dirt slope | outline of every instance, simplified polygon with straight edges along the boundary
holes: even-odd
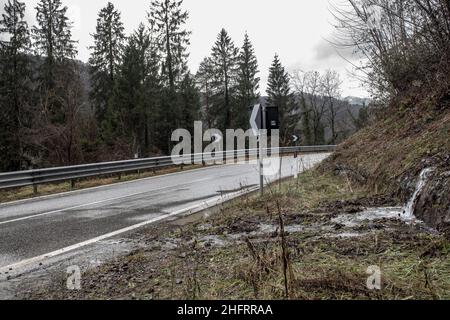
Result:
[[[450,97],[448,88],[443,89],[417,88],[416,92],[411,93],[392,102],[391,106],[387,107],[373,124],[358,133],[341,145],[335,155],[320,168],[325,171],[332,170],[336,173],[346,175],[353,180],[368,186],[372,192],[391,195],[398,199],[399,204],[405,204],[414,193],[420,173],[426,168],[432,168],[432,172],[422,192],[417,199],[415,207],[415,215],[431,225],[445,231],[449,229],[450,221]]]

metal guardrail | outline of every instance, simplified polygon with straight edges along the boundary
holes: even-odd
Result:
[[[200,163],[205,164],[205,159],[204,154],[191,154],[189,155],[182,155],[177,158],[171,156],[142,159],[91,164],[73,166],[42,169],[14,172],[0,174],[0,189],[15,188],[27,186],[34,186],[35,193],[37,190],[37,186],[41,184],[66,181],[71,180],[73,188],[76,179],[105,175],[120,174],[134,171],[147,170],[155,170],[175,166],[179,166],[181,162],[196,164]],[[309,153],[322,152],[334,152],[337,146],[305,146],[303,147],[289,147],[273,149],[263,149],[270,154],[278,151],[278,154]],[[223,162],[231,159],[237,159],[247,157],[258,156],[258,149],[249,149],[247,150],[223,151],[215,154],[216,162],[221,153]]]

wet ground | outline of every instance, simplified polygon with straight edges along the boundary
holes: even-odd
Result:
[[[29,299],[285,299],[280,242],[284,239],[291,273],[289,299],[437,299],[450,297],[450,246],[448,240],[418,220],[404,218],[402,207],[395,207],[395,199],[383,196],[369,196],[353,187],[352,192],[344,179],[326,177],[318,178],[312,174],[301,176],[299,181],[286,182],[281,193],[271,187],[264,198],[247,196],[211,210],[161,223],[99,244],[84,251],[82,256],[68,253],[64,259],[39,267],[33,272],[4,281],[0,288],[4,298]],[[383,275],[382,290],[368,290],[367,285],[367,269],[379,265]],[[69,290],[67,268],[72,265],[81,267],[81,290]]]
[[[14,271],[30,260],[33,267],[50,253],[52,255],[90,245],[112,234],[133,228],[141,224],[159,220],[178,212],[195,207],[201,207],[210,202],[219,203],[234,194],[253,188],[259,183],[258,166],[252,162],[204,168],[105,186],[38,198],[0,204],[0,279],[12,267]],[[294,157],[287,157],[283,159],[281,176],[286,177],[294,176]],[[326,158],[329,154],[311,154],[301,156],[307,166],[313,166]],[[267,177],[267,182],[276,180],[278,176]],[[38,256],[42,259],[34,261]]]

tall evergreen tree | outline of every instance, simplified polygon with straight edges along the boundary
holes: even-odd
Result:
[[[280,137],[282,145],[286,145],[291,138],[300,119],[300,115],[301,113],[296,110],[294,100],[290,88],[290,82],[288,73],[286,72],[279,59],[278,55],[275,55],[273,62],[270,68],[269,73],[267,92],[268,99],[267,102],[268,106],[273,107],[278,107],[280,119]]]
[[[218,36],[212,51],[211,61],[214,69],[213,85],[214,91],[214,111],[217,116],[216,124],[220,130],[231,128],[232,111],[235,95],[237,80],[238,58],[239,49],[235,47],[233,42],[225,29],[222,29]]]
[[[8,0],[4,7],[4,12],[0,21],[0,39],[5,39],[0,41],[0,57],[1,61],[0,68],[0,141],[2,141],[0,148],[0,170],[5,171],[16,170],[20,169],[23,150],[21,135],[21,128],[24,122],[29,118],[26,114],[28,110],[25,110],[27,104],[30,92],[29,79],[30,75],[28,51],[30,43],[28,26],[25,20],[25,3],[15,0]]]
[[[239,57],[238,66],[239,64],[238,74],[237,97],[237,101],[235,105],[234,115],[234,119],[233,123],[235,127],[244,129],[249,126],[249,108],[257,102],[259,98],[259,84],[260,78],[256,76],[259,72],[258,69],[258,65],[253,46],[251,43],[247,33],[246,33]]]
[[[194,78],[191,74],[187,73],[184,78],[181,84],[180,96],[181,110],[181,114],[182,118],[181,127],[191,131],[193,135],[193,126],[195,121],[199,120],[200,116],[200,98],[199,93],[196,87]]]
[[[109,112],[115,115],[116,123],[115,131],[122,134],[122,136],[132,148],[133,154],[143,155],[147,155],[150,150],[155,134],[155,125],[159,104],[160,88],[158,70],[158,62],[156,53],[156,49],[153,45],[150,35],[142,23],[138,29],[129,39],[124,51],[123,62],[119,70],[113,101],[113,108]]]
[[[214,70],[211,59],[208,57],[201,62],[198,70],[196,76],[196,81],[200,94],[200,98],[202,106],[202,119],[206,121],[208,128],[212,128],[215,116],[212,110],[213,82]]]
[[[113,4],[109,2],[104,8],[100,10],[97,21],[96,32],[93,36],[94,40],[94,45],[90,47],[92,51],[89,61],[92,86],[91,94],[90,94],[96,113],[97,118],[100,123],[105,119],[108,104],[112,96],[112,92],[117,74],[121,61],[121,56],[123,49],[125,38],[123,25],[120,12],[116,10]]]
[[[40,0],[36,8],[36,15],[37,25],[33,27],[32,32],[33,33],[34,45],[37,55],[44,57],[44,63],[41,72],[41,79],[46,89],[54,89],[55,84],[58,71],[62,67],[64,68],[68,61],[74,59],[77,53],[76,42],[72,39],[71,28],[71,24],[68,19],[67,14],[67,7],[62,5],[61,0]]]
[[[161,78],[163,87],[161,95],[161,108],[158,131],[160,132],[158,145],[163,153],[169,153],[172,145],[171,136],[171,132],[182,125],[181,110],[180,86],[188,70],[187,65],[187,60],[188,56],[187,48],[190,43],[190,32],[185,29],[185,25],[189,16],[187,11],[182,9],[183,0],[153,0],[148,15],[150,27],[155,33],[158,47],[158,51],[161,58]]]
[[[152,29],[156,32],[159,50],[163,59],[161,71],[164,83],[169,87],[170,91],[175,91],[177,85],[183,80],[187,70],[187,59],[189,55],[187,52],[187,46],[190,45],[190,38],[191,32],[185,29],[185,25],[189,16],[188,12],[182,9],[183,0],[155,0],[151,2],[151,6],[148,18]]]

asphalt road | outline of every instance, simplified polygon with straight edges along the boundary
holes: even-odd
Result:
[[[120,230],[165,217],[188,208],[203,204],[212,199],[219,199],[228,194],[232,194],[244,189],[257,186],[259,182],[258,167],[253,163],[210,167],[113,185],[94,188],[57,195],[33,199],[0,205],[0,269],[43,255],[85,242]],[[285,157],[283,161],[282,177],[293,176],[295,163],[292,157]],[[302,156],[304,165],[312,166],[326,158],[329,154],[312,154]],[[277,177],[267,178],[267,182],[275,180]]]

